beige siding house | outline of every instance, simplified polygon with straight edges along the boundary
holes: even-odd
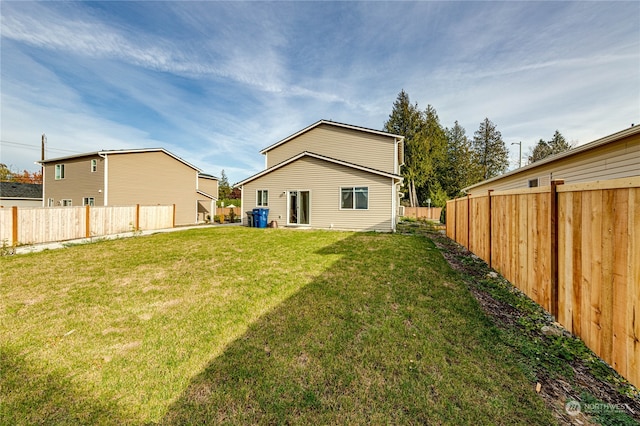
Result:
[[[199,169],[160,147],[151,149],[119,150],[102,151],[39,161],[44,167],[43,179],[44,183],[43,203],[45,207],[91,205],[98,206],[176,204],[176,225],[195,224],[213,211],[217,197],[217,179],[209,175],[202,175]]]
[[[242,189],[242,204],[245,210],[262,207],[269,209],[269,221],[275,220],[280,226],[354,230],[394,231],[397,224],[400,187],[402,183],[401,171],[404,137],[379,131],[328,121],[322,120],[264,149],[266,168],[261,172],[234,185]]]
[[[552,156],[502,175],[462,189],[472,195],[486,194],[489,189],[497,191],[549,185],[552,179],[562,179],[566,184],[604,180],[634,176],[640,176],[640,124],[624,130],[575,148],[563,153]]]

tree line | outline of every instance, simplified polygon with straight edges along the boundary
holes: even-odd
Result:
[[[509,163],[509,152],[497,126],[488,117],[483,120],[471,139],[466,135],[466,131],[456,120],[451,128],[446,128],[441,124],[435,108],[429,104],[425,110],[420,109],[417,103],[412,104],[407,93],[403,89],[398,95],[388,119],[384,124],[384,131],[405,137],[405,155],[402,173],[405,180],[404,188],[410,206],[426,205],[426,200],[431,199],[431,206],[444,206],[447,200],[462,194],[462,189],[481,181],[506,173]],[[540,140],[529,155],[529,163],[534,162],[571,148],[557,130],[553,138],[549,141]]]
[[[10,182],[21,183],[38,184],[42,184],[43,181],[42,176],[42,171],[30,172],[27,170],[20,171],[16,170],[12,170],[10,167],[3,163],[0,163],[0,182]]]

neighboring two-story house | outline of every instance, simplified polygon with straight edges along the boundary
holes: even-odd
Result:
[[[236,184],[242,191],[242,205],[244,210],[260,207],[269,208],[269,221],[274,220],[281,226],[289,226],[357,230],[394,231],[398,218],[400,191],[403,179],[400,174],[404,153],[404,140],[402,136],[331,121],[322,120],[262,150],[266,165],[265,170]]]
[[[43,167],[43,203],[45,207],[90,205],[94,206],[139,205],[162,205],[175,204],[175,221],[177,225],[195,224],[215,214],[215,205],[218,195],[218,178],[201,173],[201,170],[161,147],[152,149],[108,150],[44,160],[39,162]]]

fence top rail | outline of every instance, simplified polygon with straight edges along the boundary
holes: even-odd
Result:
[[[507,195],[523,195],[545,193],[551,193],[551,186],[540,186],[542,187],[526,188],[516,188],[508,190],[499,191],[495,191],[491,193],[492,197],[496,196]],[[560,186],[557,187],[560,188]]]
[[[617,189],[636,188],[640,188],[640,176],[636,176],[634,177],[629,177],[606,180],[561,185],[557,187],[557,192],[568,192],[585,191],[596,190]]]

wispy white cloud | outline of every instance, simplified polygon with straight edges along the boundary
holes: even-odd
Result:
[[[323,117],[380,129],[398,92],[404,88],[422,108],[434,104],[444,125],[451,126],[456,119],[472,134],[485,116],[495,121],[508,143],[522,140],[526,146],[559,130],[569,139],[587,142],[640,120],[640,30],[637,19],[640,5],[632,3],[549,2],[408,2],[339,3],[255,2],[65,3],[4,2],[1,9],[2,63],[2,140],[35,140],[46,130],[51,144],[63,139],[70,149],[89,150],[134,146],[163,146],[215,175],[224,167],[231,180],[240,180],[264,167],[258,150]]]

